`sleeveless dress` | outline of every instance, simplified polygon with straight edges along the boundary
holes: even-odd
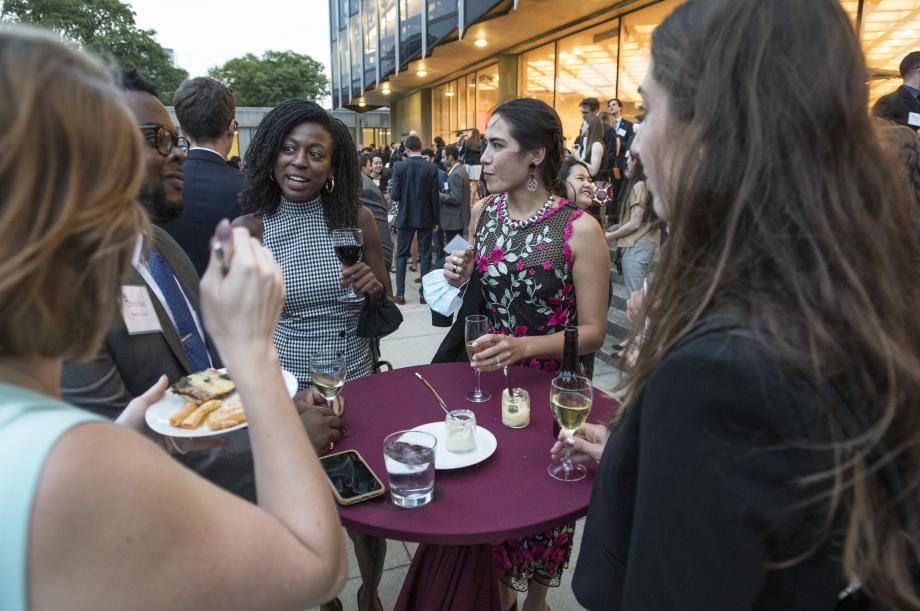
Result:
[[[299,391],[310,384],[309,359],[311,354],[345,353],[349,380],[359,379],[372,373],[372,357],[369,339],[358,337],[356,331],[362,304],[342,303],[336,299],[345,290],[338,287],[341,280],[341,265],[334,251],[332,235],[324,217],[321,199],[317,197],[309,202],[293,203],[282,198],[279,207],[273,214],[264,216],[264,245],[271,250],[283,270],[286,298],[274,336],[282,367],[297,376]]]
[[[0,504],[0,609],[7,611],[27,611],[28,581],[27,577],[30,523],[35,492],[41,477],[47,457],[60,437],[72,427],[85,422],[107,422],[102,418],[51,398],[17,386],[0,384],[0,466],[0,488],[3,500]]]
[[[576,304],[572,270],[572,254],[568,241],[572,233],[572,223],[585,212],[565,200],[548,202],[528,220],[516,221],[507,215],[507,196],[506,192],[487,203],[477,228],[474,252],[474,262],[480,275],[487,316],[491,318],[492,333],[516,336],[546,335],[563,331],[565,326],[576,323]],[[558,587],[572,550],[575,523],[571,522],[532,536],[508,541],[494,547],[493,559],[500,579],[507,585],[519,591],[526,591],[532,578],[549,587]],[[556,359],[530,359],[517,365],[557,372],[560,362]]]

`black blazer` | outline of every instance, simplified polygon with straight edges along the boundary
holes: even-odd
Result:
[[[873,107],[872,111],[874,115],[901,125],[908,126],[916,130],[920,125],[916,125],[910,126],[908,123],[909,113],[915,113],[920,114],[920,101],[911,94],[906,87],[902,85],[899,89],[887,95],[880,98]]]
[[[163,332],[129,335],[119,308],[114,315],[100,350],[93,359],[85,363],[65,362],[62,371],[62,397],[67,402],[112,419],[116,418],[131,400],[144,392],[165,373],[171,383],[192,372],[176,329],[155,293],[148,286],[147,290]],[[225,447],[203,452],[193,452],[176,458],[215,483],[250,500],[255,500],[254,471],[247,430],[227,434]],[[175,241],[160,227],[154,226],[154,239],[157,249],[168,262],[183,292],[203,325],[199,301],[199,278],[189,259]],[[146,286],[143,277],[131,266],[122,282],[127,285]],[[222,366],[215,348],[206,335],[205,339],[215,367]]]
[[[573,584],[576,599],[589,610],[700,611],[774,610],[779,611],[832,611],[846,585],[838,551],[825,544],[803,561],[783,569],[766,569],[767,562],[789,560],[808,549],[807,524],[824,516],[825,505],[807,503],[831,484],[800,485],[802,477],[831,467],[833,456],[814,445],[827,441],[826,429],[816,407],[816,391],[802,380],[784,374],[752,348],[746,336],[725,325],[701,325],[687,335],[658,365],[641,396],[611,435],[598,468]],[[833,401],[826,406],[836,412]]]
[[[390,192],[392,199],[399,202],[397,221],[397,228],[411,228],[430,229],[439,222],[439,192],[437,168],[423,157],[413,156],[397,164],[394,170],[390,185]]]
[[[175,239],[190,258],[199,276],[204,274],[210,255],[209,242],[219,221],[224,218],[232,220],[241,214],[237,195],[247,186],[243,173],[227,164],[218,154],[202,149],[191,149],[183,166],[184,177],[183,196],[185,208],[179,219],[163,227]]]

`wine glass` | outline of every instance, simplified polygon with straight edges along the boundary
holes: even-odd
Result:
[[[346,228],[333,230],[333,243],[336,254],[342,264],[347,267],[353,266],[361,259],[363,252],[363,237],[362,230],[357,228]],[[345,293],[337,297],[338,301],[346,303],[359,303],[365,300],[363,295],[356,294],[352,286],[350,284],[346,289]]]
[[[333,402],[340,393],[345,383],[347,372],[346,357],[342,352],[335,353],[317,353],[310,355],[308,362],[311,384],[319,390],[326,400],[328,407],[332,409]]]
[[[589,379],[583,376],[564,375],[555,377],[552,382],[550,397],[551,408],[555,419],[563,432],[566,439],[574,435],[575,431],[585,423],[589,414],[593,398],[593,389]],[[549,475],[558,480],[569,482],[579,481],[586,476],[586,468],[582,465],[573,463],[570,456],[571,448],[565,443],[565,455],[561,462],[549,464],[548,471]]]
[[[487,345],[481,343],[475,346],[473,344],[478,338],[488,333],[488,319],[482,315],[473,315],[465,317],[465,340],[468,357],[472,363],[473,356],[485,349]],[[480,371],[474,368],[475,376],[475,389],[465,397],[470,401],[479,403],[484,402],[490,399],[490,395],[482,391],[480,387]]]

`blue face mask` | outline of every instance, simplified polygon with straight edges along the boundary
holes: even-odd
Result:
[[[444,316],[450,316],[458,310],[462,303],[461,289],[450,285],[444,275],[443,269],[436,269],[423,276],[422,289],[425,300],[432,310]]]

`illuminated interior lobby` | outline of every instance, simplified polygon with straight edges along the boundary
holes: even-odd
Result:
[[[485,128],[491,109],[505,99],[522,96],[541,99],[552,105],[560,115],[567,138],[575,136],[582,122],[577,104],[586,96],[605,101],[613,96],[622,100],[627,118],[637,115],[639,102],[638,87],[648,67],[650,38],[654,29],[682,0],[582,0],[576,3],[547,0],[330,0],[333,107],[362,112],[381,107],[390,107],[390,138],[394,141],[414,128],[426,143],[440,135],[449,143],[457,131]],[[898,64],[906,53],[920,49],[920,0],[842,0],[858,31],[870,70],[870,101],[899,87]]]

